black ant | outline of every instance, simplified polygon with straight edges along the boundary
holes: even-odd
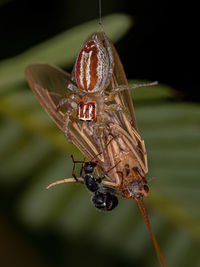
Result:
[[[95,194],[92,198],[93,203],[96,208],[105,211],[110,211],[114,209],[118,204],[118,199],[116,196],[117,192],[113,189],[112,188],[107,186],[103,186],[101,183],[103,177],[99,177],[95,178],[92,174],[95,170],[97,165],[97,163],[92,161],[87,162],[81,161],[75,161],[73,157],[73,155],[71,155],[73,163],[74,163],[72,174],[73,178],[79,183],[83,183],[79,181],[74,172],[76,163],[82,163],[82,167],[80,173],[80,177],[83,178],[85,184],[89,191],[90,191]],[[83,175],[83,171],[84,173],[86,175]]]
[[[90,192],[94,193],[94,194],[92,198],[92,201],[95,207],[100,210],[106,211],[110,211],[114,209],[118,204],[118,200],[117,196],[124,197],[114,189],[108,186],[104,185],[102,185],[102,179],[105,177],[98,177],[96,178],[91,174],[94,173],[97,166],[98,161],[95,162],[94,159],[98,156],[104,152],[101,152],[95,156],[92,160],[88,162],[82,161],[75,161],[73,155],[71,155],[72,160],[74,164],[73,168],[72,173],[73,178],[66,178],[62,180],[57,181],[47,186],[46,189],[48,189],[58,184],[75,181],[82,184],[84,183]],[[75,165],[78,163],[82,163],[82,165],[80,173],[80,178],[77,178],[75,174]],[[106,172],[107,173],[111,170],[116,167],[118,163]],[[110,140],[107,145],[115,138],[114,136],[113,139]],[[82,174],[84,173],[85,175]]]

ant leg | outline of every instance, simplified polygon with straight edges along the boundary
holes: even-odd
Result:
[[[79,163],[85,163],[85,159],[84,161],[75,161],[73,155],[71,155],[72,160],[74,164]]]
[[[79,183],[79,181],[75,174],[75,164],[80,163],[82,163],[81,171],[80,172],[80,176],[82,177],[83,163],[86,161],[75,161],[73,155],[71,155],[72,160],[74,165],[73,164],[72,175],[76,181],[77,182]]]
[[[75,182],[75,181],[80,184],[83,184],[84,182],[83,177],[82,179],[82,175],[83,163],[86,161],[75,161],[73,155],[71,155],[72,160],[74,164],[73,168],[72,173],[73,178],[67,178],[60,180],[57,181],[52,183],[45,188],[48,189],[58,184],[70,182]],[[76,177],[75,172],[75,164],[77,163],[82,163],[81,173],[81,177],[79,178]]]
[[[80,172],[80,177],[83,177],[83,174],[82,176],[83,172],[83,168],[84,169],[83,165],[85,164],[85,157],[84,160],[82,163],[81,169]]]

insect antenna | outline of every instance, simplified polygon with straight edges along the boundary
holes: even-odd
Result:
[[[46,187],[47,191],[48,189],[55,186],[56,185],[64,183],[73,182],[77,181],[79,183],[83,184],[84,183],[82,178],[77,178],[77,179],[76,181],[74,177],[72,178],[65,178],[61,180],[59,180],[50,184]]]
[[[154,245],[159,262],[161,267],[169,267],[169,266],[164,257],[159,246],[155,236],[152,231],[149,220],[148,215],[145,208],[143,200],[141,198],[140,203],[137,199],[133,199],[135,200],[139,210],[148,229],[152,240]]]

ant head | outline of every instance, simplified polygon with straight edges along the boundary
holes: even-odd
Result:
[[[118,204],[118,200],[117,197],[109,193],[106,193],[96,192],[92,199],[92,201],[95,207],[98,209],[105,211],[110,211],[114,209]]]
[[[84,171],[86,174],[93,173],[95,169],[97,164],[95,163],[97,162],[91,162],[93,161],[89,162],[85,162],[84,167],[83,166]]]

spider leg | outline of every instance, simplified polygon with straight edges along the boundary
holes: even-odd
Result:
[[[65,119],[64,130],[64,134],[69,143],[72,143],[71,138],[69,131],[69,128],[70,116],[73,120],[74,122],[76,119],[76,110],[70,109],[64,114]]]
[[[108,105],[105,105],[105,110],[108,111],[118,111],[122,112],[126,114],[128,114],[126,108],[125,109],[122,105],[118,104],[112,104]]]
[[[110,93],[110,97],[111,96],[121,91],[128,90],[133,90],[137,88],[144,87],[154,86],[158,84],[158,82],[156,81],[149,83],[135,84],[121,85],[117,87],[113,88],[112,89]]]
[[[69,104],[72,109],[74,109],[74,108],[76,109],[77,104],[78,104],[80,100],[80,96],[78,94],[70,93],[66,95],[61,99],[56,107],[57,111],[64,105],[67,104]]]

